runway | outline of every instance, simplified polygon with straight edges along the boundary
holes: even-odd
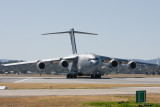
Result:
[[[66,84],[69,83],[80,84],[78,83],[87,84],[160,84],[160,78],[127,78],[121,77],[117,78],[119,77],[113,78],[104,78],[98,79],[82,78],[71,79],[67,79],[64,77],[0,77],[0,82],[7,83],[62,83]]]
[[[136,92],[136,90],[146,90],[147,92],[147,94],[160,94],[160,87],[115,87],[117,88],[105,89],[28,89],[10,90],[0,90],[0,97],[11,97],[30,96],[50,96],[69,95],[122,95],[135,94]],[[21,83],[56,83],[62,84],[60,83],[67,84],[90,84],[160,84],[160,78],[107,78],[97,79],[83,78],[71,79],[67,79],[64,77],[0,77],[0,82],[7,83],[16,83],[14,84]]]

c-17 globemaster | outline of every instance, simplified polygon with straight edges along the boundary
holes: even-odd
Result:
[[[98,35],[94,33],[81,32],[79,31],[74,31],[74,29],[69,30],[71,31],[60,32],[41,34],[43,35],[58,34],[69,33],[70,35],[71,42],[73,54],[67,57],[57,58],[48,59],[32,61],[25,62],[11,63],[7,64],[3,64],[3,66],[10,66],[26,64],[35,64],[39,70],[41,70],[45,69],[46,65],[46,63],[55,64],[55,63],[59,63],[59,66],[65,68],[67,68],[69,71],[66,75],[67,78],[77,78],[77,76],[83,76],[83,75],[87,76],[91,76],[91,78],[101,78],[102,75],[104,75],[103,68],[104,66],[107,67],[115,68],[119,66],[119,65],[123,65],[128,67],[128,69],[132,70],[137,68],[137,64],[143,64],[157,66],[157,64],[153,64],[141,62],[134,61],[126,59],[122,59],[109,57],[93,54],[77,54],[76,44],[75,39],[75,33],[80,34],[85,34],[94,35]]]

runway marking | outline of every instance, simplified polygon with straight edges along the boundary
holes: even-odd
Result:
[[[27,79],[23,79],[15,82],[13,83],[19,83],[30,79],[28,77]]]

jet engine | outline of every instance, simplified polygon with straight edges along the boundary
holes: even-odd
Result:
[[[59,63],[60,66],[64,68],[67,68],[69,66],[69,62],[65,60],[61,60]]]
[[[117,60],[113,59],[109,61],[109,65],[111,68],[115,68],[118,67],[119,64]]]
[[[130,61],[130,63],[129,61],[127,65],[128,69],[132,70],[135,69],[136,69],[137,65],[136,62],[132,61]]]
[[[38,61],[36,65],[39,70],[41,70],[45,69],[45,65],[46,66],[44,62],[40,61]]]

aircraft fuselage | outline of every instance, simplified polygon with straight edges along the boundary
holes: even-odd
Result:
[[[77,64],[77,71],[72,71],[78,74],[79,75],[85,75],[90,76],[88,75],[96,74],[103,75],[104,73],[101,68],[102,68],[102,62],[101,58],[96,55],[92,54],[83,54],[79,55],[74,55],[72,56],[76,56],[78,57]],[[71,67],[68,69],[72,72],[70,68],[74,68],[73,67]],[[73,62],[71,65],[72,66]]]

